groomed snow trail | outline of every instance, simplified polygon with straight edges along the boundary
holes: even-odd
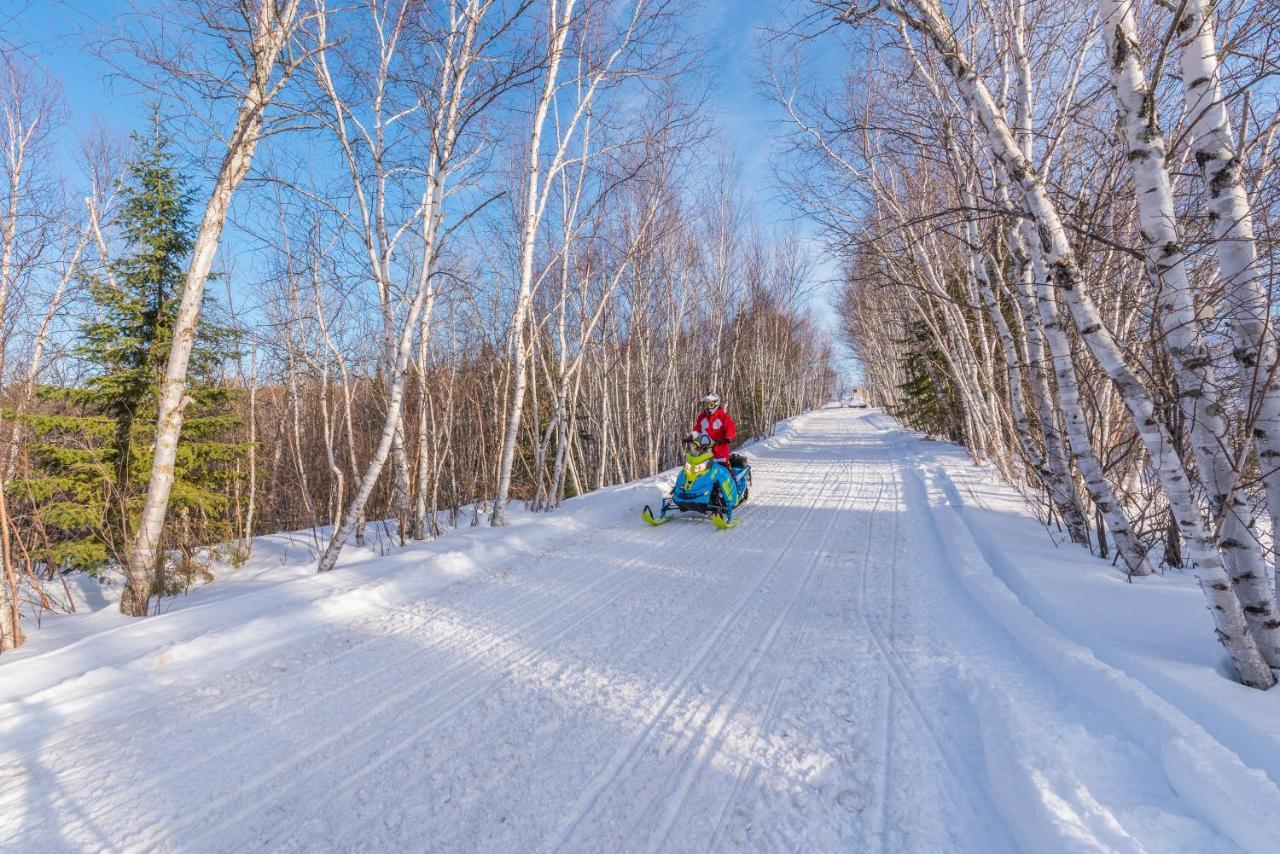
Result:
[[[804,416],[751,458],[756,477],[742,526],[728,533],[682,519],[652,530],[637,517],[643,492],[591,534],[569,537],[423,599],[354,611],[307,601],[313,619],[234,669],[187,690],[139,692],[146,702],[122,702],[157,667],[197,667],[206,636],[139,652],[132,666],[104,667],[0,709],[0,844],[16,851],[722,851],[1236,851],[1177,799],[1158,763],[1095,708],[1075,698],[1016,644],[958,582],[929,494],[928,447],[877,413],[828,408]],[[257,618],[269,636],[274,616]]]

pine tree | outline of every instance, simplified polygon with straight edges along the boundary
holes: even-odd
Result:
[[[958,397],[946,382],[948,376],[942,353],[932,344],[923,321],[915,321],[909,325],[907,339],[901,342],[906,348],[901,362],[906,381],[899,385],[902,396],[900,403],[893,411],[893,415],[909,426],[930,435],[945,437],[953,441],[963,441],[963,433],[955,416],[960,405]]]
[[[92,367],[90,377],[77,387],[44,389],[42,396],[55,409],[26,418],[35,435],[33,476],[15,483],[16,498],[27,500],[46,534],[48,557],[62,568],[96,569],[121,556],[134,528],[149,473],[157,400],[193,238],[191,219],[192,195],[175,161],[170,141],[156,112],[148,136],[134,135],[135,154],[130,163],[117,224],[125,251],[110,265],[111,276],[85,276],[85,286],[96,308],[95,317],[83,325],[76,353]],[[238,461],[248,449],[235,441],[234,393],[220,381],[221,366],[234,356],[234,330],[205,321],[199,328],[189,374],[189,403],[176,468],[171,507],[176,524],[169,526],[167,548],[182,550],[178,575],[158,571],[158,591],[172,591],[175,585],[188,583],[197,566],[195,546],[230,539],[230,497],[234,492]]]

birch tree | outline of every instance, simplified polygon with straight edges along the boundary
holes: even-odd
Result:
[[[151,473],[135,536],[126,559],[127,582],[120,606],[122,613],[141,617],[148,613],[155,570],[163,560],[163,533],[182,423],[187,368],[196,337],[196,330],[207,281],[235,191],[248,173],[263,130],[265,112],[301,61],[283,57],[303,19],[298,13],[300,0],[240,0],[234,11],[208,8],[207,19],[214,37],[223,38],[244,70],[244,82],[228,83],[228,88],[243,86],[235,122],[194,243],[160,395]]]
[[[1137,35],[1132,0],[1101,0],[1099,7],[1119,120],[1133,172],[1139,220],[1144,237],[1147,273],[1161,297],[1158,306],[1170,353],[1179,371],[1178,381],[1188,411],[1192,447],[1198,467],[1210,488],[1211,508],[1221,522],[1219,542],[1247,620],[1267,662],[1274,667],[1280,666],[1280,622],[1275,617],[1273,598],[1257,536],[1250,529],[1247,504],[1238,497],[1236,468],[1226,424],[1221,390],[1195,308],[1165,154],[1165,144],[1153,93],[1148,87]]]
[[[1232,355],[1241,375],[1242,403],[1251,420],[1251,435],[1267,496],[1272,531],[1280,531],[1280,397],[1275,388],[1280,357],[1271,316],[1271,294],[1264,283],[1253,225],[1253,209],[1244,184],[1242,159],[1222,88],[1212,7],[1201,0],[1188,0],[1175,5],[1172,25],[1177,41],[1192,158],[1201,171],[1204,198],[1213,232],[1219,272],[1225,292],[1223,306],[1233,344]],[[1265,571],[1248,566],[1250,596],[1245,608],[1257,607],[1255,621],[1273,634],[1280,626],[1273,601],[1265,608],[1256,602],[1267,583]],[[1246,542],[1250,533],[1233,531],[1222,536]]]
[[[1213,615],[1219,638],[1229,653],[1243,684],[1269,689],[1276,682],[1250,630],[1240,600],[1236,596],[1217,547],[1217,539],[1204,518],[1171,437],[1155,417],[1152,395],[1129,364],[1085,289],[1075,255],[1061,219],[1038,174],[1024,158],[987,87],[971,65],[937,0],[921,0],[913,3],[891,4],[891,11],[927,39],[940,54],[960,94],[985,131],[993,154],[1020,188],[1028,208],[1045,240],[1045,260],[1054,281],[1066,300],[1079,334],[1114,382],[1125,403],[1162,484],[1171,509],[1186,538],[1190,558]]]
[[[33,61],[17,50],[0,50],[0,386],[17,388],[17,398],[0,421],[0,429],[7,433],[0,461],[0,653],[23,643],[21,623],[23,572],[15,538],[17,534],[8,506],[9,480],[14,473],[23,415],[34,393],[51,324],[57,314],[85,244],[86,230],[63,198],[53,170],[57,128],[63,117],[60,86]],[[27,331],[24,315],[42,317],[35,329],[25,371],[15,372],[17,333]],[[51,267],[56,270],[53,291],[41,293],[41,272]],[[43,299],[46,307],[41,313],[24,308],[24,301],[37,304]],[[90,196],[89,204],[103,204],[102,196]]]
[[[510,325],[511,335],[512,382],[498,467],[496,492],[489,524],[504,526],[517,444],[529,381],[529,323],[535,285],[535,253],[537,237],[557,180],[570,158],[569,153],[599,93],[623,78],[653,71],[637,65],[637,46],[649,42],[665,16],[661,4],[650,4],[649,0],[631,0],[620,8],[604,0],[545,0],[545,41],[542,48],[543,70],[534,98],[522,182],[518,234],[516,297]],[[548,144],[543,141],[554,102],[559,120]],[[566,80],[561,76],[569,49],[578,48]],[[558,99],[569,98],[563,110],[559,109]],[[614,17],[622,18],[620,27],[613,24]],[[654,60],[641,54],[641,60]]]
[[[429,121],[417,146],[425,161],[421,168],[421,195],[409,214],[390,232],[380,206],[383,189],[380,185],[371,202],[359,182],[360,171],[346,127],[350,108],[338,94],[324,50],[316,56],[316,74],[334,109],[333,126],[349,164],[360,217],[360,232],[369,256],[371,273],[379,280],[379,288],[388,287],[390,252],[400,238],[416,228],[416,268],[409,272],[408,305],[391,342],[394,359],[387,365],[389,391],[382,434],[357,486],[341,524],[334,530],[317,569],[322,572],[331,569],[351,533],[364,513],[364,507],[396,442],[403,441],[402,412],[407,374],[416,335],[425,334],[435,294],[433,283],[447,185],[453,176],[461,135],[478,112],[520,78],[521,68],[509,69],[495,79],[472,74],[476,66],[489,61],[486,55],[498,33],[507,31],[525,8],[518,5],[511,15],[496,22],[485,20],[494,3],[469,0],[451,5],[441,37],[430,101],[423,98]],[[394,51],[394,42],[383,39],[380,67],[384,80]],[[378,160],[380,135],[360,127],[370,151]],[[375,98],[375,115],[380,113],[381,103]],[[381,21],[379,7],[374,7],[375,20]],[[386,177],[375,172],[375,181]]]

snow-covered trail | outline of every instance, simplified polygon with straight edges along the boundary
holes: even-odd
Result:
[[[722,534],[703,522],[677,522],[652,530],[639,522],[640,489],[590,534],[575,534],[423,598],[348,610],[323,600],[299,603],[309,618],[266,614],[236,638],[289,630],[237,664],[179,690],[144,690],[152,670],[200,666],[200,649],[216,645],[218,631],[133,652],[131,665],[97,669],[0,708],[0,846],[14,850],[361,851],[866,851],[1237,850],[1176,796],[1159,763],[1094,706],[1077,699],[1015,642],[959,582],[930,498],[929,447],[874,412],[828,408],[803,417],[752,456],[756,480],[739,529]]]

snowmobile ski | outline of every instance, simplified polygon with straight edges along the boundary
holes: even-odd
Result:
[[[729,530],[736,527],[741,523],[741,519],[735,519],[731,521],[727,521],[721,514],[712,514],[712,523],[720,530]]]
[[[670,521],[672,517],[664,515],[659,517],[654,516],[650,507],[646,505],[641,514],[644,521],[653,526],[659,526]]]

